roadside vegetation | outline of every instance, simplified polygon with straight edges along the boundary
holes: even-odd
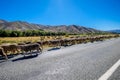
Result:
[[[60,35],[64,35],[67,33],[59,32],[55,32],[57,33],[53,32],[49,32],[41,30],[27,30],[23,31],[13,30],[0,30],[0,37],[23,37],[36,36],[51,36]]]
[[[20,31],[16,31],[4,30],[0,30],[0,44],[9,43],[21,43],[32,42],[32,43],[40,41],[48,41],[52,40],[65,39],[77,38],[84,37],[89,37],[98,36],[102,35],[100,36],[105,35],[113,35],[115,34],[105,33],[91,33],[77,34],[71,34],[59,32],[57,33],[51,32],[47,32],[39,30],[34,30]]]
[[[96,33],[86,33],[76,34],[72,34],[61,32],[48,32],[41,30],[27,30],[23,31],[13,30],[0,30],[0,44],[9,43],[17,43],[26,42],[24,43],[29,42],[33,42],[42,41],[46,41],[58,39],[67,39],[81,37],[93,36],[104,35],[112,35],[109,33],[104,32]]]

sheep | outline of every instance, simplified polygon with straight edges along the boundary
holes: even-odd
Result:
[[[26,53],[29,52],[31,53],[32,52],[36,50],[39,52],[42,52],[42,47],[41,49],[40,44],[36,43],[30,43],[32,44],[19,45],[19,47],[24,55],[24,57]]]
[[[29,48],[26,44],[24,45],[19,45],[19,47],[23,54],[25,51],[26,53],[31,50]]]
[[[32,47],[30,47],[31,49],[29,50],[37,50],[38,52],[42,52],[42,50],[39,44],[37,43],[33,43],[31,44],[27,44]]]
[[[31,44],[33,42],[25,42],[25,44]]]
[[[39,44],[42,50],[43,50],[43,45],[46,45],[46,42],[45,44],[42,40],[42,42],[38,41],[39,42],[35,42]]]
[[[11,44],[9,45],[1,45],[1,46],[6,54],[8,53],[12,53],[15,54],[16,50],[18,54],[19,53],[19,49],[17,45],[18,44]]]
[[[38,41],[40,42],[36,42],[41,45],[42,48],[44,46],[42,45],[46,46],[50,44],[50,42],[48,41]]]
[[[13,44],[9,45],[11,49],[11,52],[15,53],[17,51],[18,54],[19,52],[19,48],[17,44]]]
[[[5,59],[8,60],[7,54],[4,52],[3,48],[0,47],[0,55],[5,56]]]
[[[60,46],[60,40],[53,40],[49,41],[50,44],[48,45],[56,47]]]
[[[25,45],[25,43],[18,43],[18,45]]]
[[[71,44],[71,43],[70,39],[61,39],[60,41],[60,45],[63,46],[67,46]]]

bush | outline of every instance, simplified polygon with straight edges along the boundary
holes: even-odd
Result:
[[[24,31],[10,30],[0,30],[0,37],[22,37],[35,36],[55,36],[66,35],[66,33],[60,32],[54,33],[56,32],[46,32],[42,30],[28,30]]]

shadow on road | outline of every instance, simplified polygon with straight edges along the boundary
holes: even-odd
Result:
[[[9,55],[7,56],[9,59],[14,57],[16,55]],[[4,60],[5,58],[6,57],[0,56],[0,60]]]
[[[13,62],[22,60],[35,58],[36,56],[37,58],[38,54],[34,55],[25,56],[15,59],[12,60]]]
[[[6,60],[0,60],[0,63],[6,62]]]
[[[8,61],[4,58],[6,57],[0,56],[0,63],[1,63]],[[8,59],[12,58],[17,55],[8,55],[8,57],[7,55]]]
[[[47,51],[59,50],[61,48],[52,48]]]

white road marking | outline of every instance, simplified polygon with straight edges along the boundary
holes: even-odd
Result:
[[[115,71],[120,65],[120,60],[119,60],[108,70],[107,71],[107,72],[102,75],[98,80],[108,80],[108,79]]]

